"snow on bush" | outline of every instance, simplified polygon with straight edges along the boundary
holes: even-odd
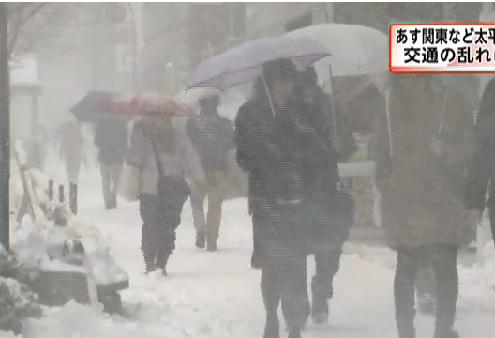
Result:
[[[17,334],[21,332],[22,328],[22,319],[30,317],[39,317],[41,314],[41,308],[37,302],[37,297],[30,287],[36,275],[36,270],[20,263],[16,256],[7,253],[0,244],[0,336],[5,337],[1,331],[11,331]]]
[[[108,284],[124,282],[128,280],[128,274],[115,261],[111,253],[109,245],[105,241],[102,235],[96,227],[82,223],[74,217],[69,221],[69,225],[62,227],[53,225],[53,223],[46,221],[30,222],[26,222],[20,227],[15,228],[13,245],[13,248],[23,260],[32,264],[37,265],[44,270],[59,271],[81,271],[82,267],[72,265],[67,263],[63,252],[65,244],[69,241],[77,239],[81,241],[84,247],[85,253],[85,266],[91,271],[84,271],[93,274],[97,284]]]

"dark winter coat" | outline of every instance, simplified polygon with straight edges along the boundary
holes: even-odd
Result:
[[[233,124],[231,120],[221,116],[216,116],[215,121],[212,121],[201,116],[194,116],[187,121],[186,130],[188,136],[196,150],[200,154],[202,167],[205,172],[227,172],[228,155],[230,150],[234,148],[233,139]]]
[[[127,151],[128,138],[127,125],[124,120],[116,118],[108,118],[100,120],[96,123],[95,134],[95,145],[98,149],[98,161],[102,164],[123,164]]]
[[[346,115],[337,105],[333,106],[331,97],[318,86],[314,89],[317,91],[315,98],[312,103],[307,103],[310,110],[321,110],[317,118],[315,127],[326,136],[325,137],[330,138],[338,154],[338,158],[339,162],[345,162],[352,154],[356,149],[356,144],[352,134],[351,124],[349,119]],[[323,127],[327,130],[322,130]]]
[[[463,188],[465,164],[472,118],[463,104],[462,95],[452,90],[428,88],[413,90],[394,86],[389,95],[388,119],[385,113],[381,116],[374,146],[377,185],[382,195],[382,218],[387,242],[394,250],[399,247],[414,248],[436,244],[460,245],[466,240],[466,228],[464,223]]]
[[[495,211],[495,119],[495,115],[480,116],[474,131],[473,150],[469,166],[468,175],[466,185],[465,206],[469,209],[478,209],[482,210],[486,207]],[[487,202],[486,195],[489,188],[489,197]]]
[[[332,192],[338,179],[337,161],[335,152],[328,137],[325,137],[325,126],[317,112],[309,110],[302,102],[291,102],[288,108],[277,112],[274,117],[267,100],[250,100],[241,106],[237,115],[235,123],[235,142],[237,149],[236,155],[239,166],[249,174],[249,199],[251,208],[256,200],[263,200],[267,202],[272,202],[278,199],[302,198],[314,192]],[[306,108],[306,115],[302,112]]]

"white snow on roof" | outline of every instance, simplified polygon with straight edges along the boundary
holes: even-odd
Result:
[[[11,86],[29,86],[36,87],[40,86],[39,77],[38,79],[37,61],[35,57],[29,56],[22,56],[13,58],[10,62],[10,82]]]

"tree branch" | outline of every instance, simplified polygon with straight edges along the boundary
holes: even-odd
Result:
[[[42,3],[37,5],[24,17],[24,10],[28,6],[19,6],[18,11],[16,18],[16,22],[11,25],[10,29],[12,33],[11,37],[8,42],[9,59],[12,54],[14,47],[17,42],[22,26],[49,3]]]

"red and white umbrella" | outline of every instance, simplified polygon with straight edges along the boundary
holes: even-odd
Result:
[[[124,94],[114,99],[110,105],[110,111],[116,115],[122,115],[143,116],[155,114],[169,114],[175,117],[183,117],[192,116],[194,113],[193,109],[185,103],[177,99],[173,99],[157,93],[143,92],[141,93]]]

